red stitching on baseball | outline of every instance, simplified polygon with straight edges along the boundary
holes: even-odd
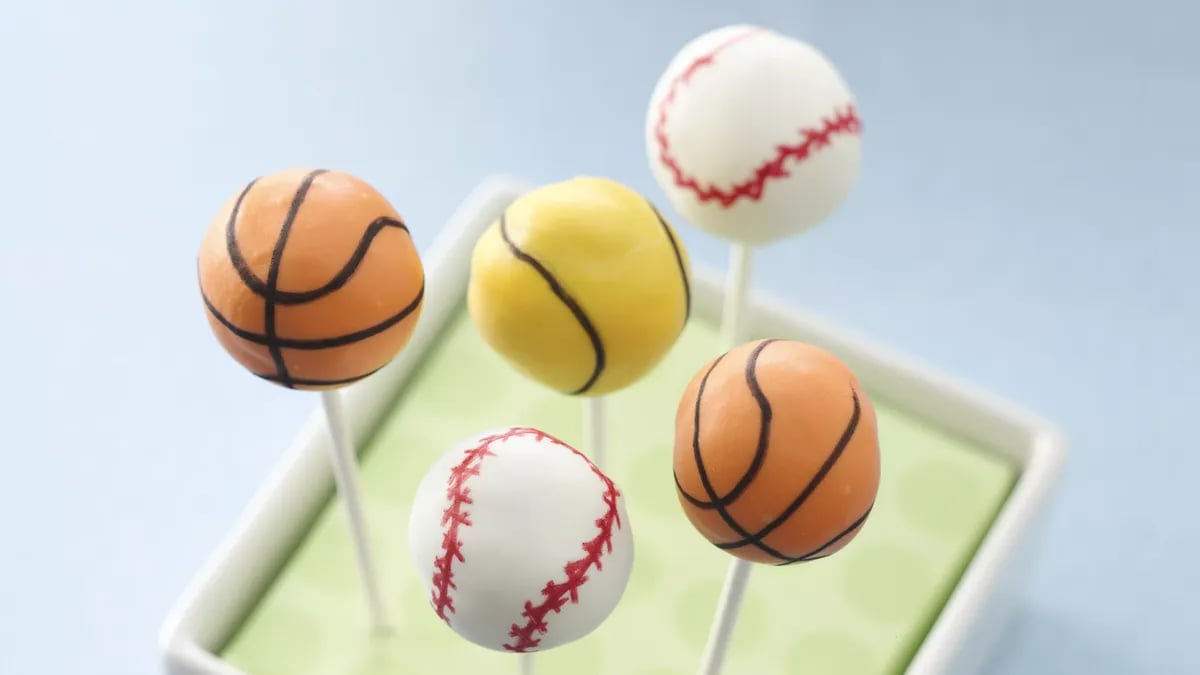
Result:
[[[832,118],[823,118],[821,128],[801,128],[797,131],[803,140],[793,144],[780,144],[775,148],[776,154],[754,169],[751,176],[724,189],[713,184],[701,185],[698,179],[686,174],[672,153],[666,130],[669,110],[678,92],[697,71],[712,64],[718,54],[738,42],[764,32],[761,28],[751,28],[724,41],[707,53],[693,60],[671,83],[666,94],[658,105],[658,118],[653,132],[659,149],[659,160],[670,172],[676,186],[694,193],[700,202],[718,201],[726,209],[743,198],[753,201],[760,200],[768,180],[789,177],[789,173],[784,165],[790,160],[801,162],[808,158],[814,151],[828,146],[835,134],[860,135],[861,123],[853,104],[847,104],[843,110],[834,109]]]
[[[446,493],[449,504],[443,511],[441,525],[444,529],[442,543],[443,554],[435,558],[433,577],[432,604],[438,616],[449,624],[449,614],[455,611],[449,590],[457,588],[453,580],[453,564],[465,561],[462,549],[462,543],[458,536],[459,527],[471,525],[470,514],[463,508],[473,503],[466,482],[472,476],[479,475],[479,466],[484,457],[496,454],[490,450],[492,443],[522,435],[527,435],[531,430],[523,428],[512,428],[503,433],[489,435],[481,439],[478,445],[465,451],[463,460],[450,470]]]
[[[578,602],[578,590],[589,580],[588,573],[594,565],[597,571],[602,569],[602,556],[612,550],[613,527],[621,528],[617,500],[620,494],[613,481],[603,474],[585,455],[563,442],[543,432],[530,430],[538,434],[540,440],[548,440],[569,450],[584,460],[604,485],[603,500],[607,508],[604,514],[594,522],[600,533],[591,539],[580,544],[586,555],[578,559],[569,562],[563,567],[566,580],[558,584],[551,578],[541,590],[542,601],[535,606],[532,600],[526,600],[521,616],[525,621],[524,625],[512,624],[509,635],[516,640],[511,644],[503,644],[504,649],[513,652],[526,652],[539,646],[542,637],[548,630],[547,617],[551,612],[559,613],[568,602],[574,604]]]

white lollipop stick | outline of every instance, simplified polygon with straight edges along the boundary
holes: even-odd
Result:
[[[718,675],[721,671],[726,653],[730,644],[751,570],[750,562],[735,557],[730,564],[702,660],[700,671],[701,675]],[[736,243],[732,246],[721,325],[721,348],[723,353],[741,344],[743,313],[750,276],[752,248],[743,243]]]
[[[721,324],[720,345],[722,352],[732,349],[740,344],[743,324],[743,312],[751,275],[753,249],[745,243],[738,242],[731,245],[730,266],[727,275]]]
[[[605,396],[583,397],[583,430],[584,444],[582,449],[597,467],[604,469],[606,444],[606,409]]]
[[[531,675],[535,672],[534,665],[534,655],[531,653],[522,653],[518,655],[519,671],[519,675]]]
[[[391,624],[375,570],[370,548],[358,480],[357,463],[350,432],[347,426],[340,392],[335,389],[320,392],[332,440],[331,457],[334,477],[338,492],[345,507],[361,579],[367,599],[372,620],[377,630],[390,631]]]
[[[717,675],[721,672],[725,656],[728,650],[751,570],[751,565],[748,561],[735,557],[729,566],[724,587],[719,602],[701,664],[700,673],[704,675]]]

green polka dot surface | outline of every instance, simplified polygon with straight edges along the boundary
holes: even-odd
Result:
[[[435,616],[407,554],[407,514],[417,484],[436,457],[460,438],[500,425],[534,425],[577,445],[581,438],[580,402],[521,378],[489,350],[461,311],[400,395],[364,451],[362,481],[378,564],[385,578],[397,626],[394,636],[379,636],[370,629],[343,514],[336,504],[327,505],[311,531],[222,652],[223,659],[253,675],[394,675],[406,673],[518,673],[515,657],[477,647],[460,638]],[[1016,470],[997,456],[896,409],[889,401],[877,399],[883,472],[877,504],[860,536],[836,556],[798,566],[754,568],[726,665],[728,673],[854,675],[903,672],[1015,481]],[[583,640],[535,656],[539,673],[664,675],[695,673],[730,558],[692,529],[677,502],[670,473],[673,421],[678,399],[693,372],[716,353],[716,327],[694,319],[671,354],[644,380],[609,398],[607,472],[624,492],[635,542],[635,565],[622,603],[601,627]]]

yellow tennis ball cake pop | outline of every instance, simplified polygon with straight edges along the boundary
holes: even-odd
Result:
[[[690,312],[689,260],[674,230],[651,203],[635,191],[616,181],[593,177],[578,177],[539,188],[514,201],[503,215],[481,236],[472,255],[468,309],[484,340],[519,372],[566,394],[598,396],[616,391],[640,379],[660,361],[681,333]]]

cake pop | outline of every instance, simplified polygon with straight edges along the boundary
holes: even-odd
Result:
[[[649,372],[675,343],[689,316],[691,300],[689,258],[674,230],[651,203],[629,187],[607,178],[579,177],[537,188],[514,201],[502,216],[479,239],[473,253],[468,294],[469,312],[485,341],[519,372],[555,390],[584,398],[585,451],[603,467],[603,396],[628,386]]]
[[[223,348],[253,374],[291,389],[332,389],[364,378],[390,361],[407,343],[419,319],[425,285],[422,265],[405,223],[382,195],[356,177],[337,171],[286,170],[252,180],[220,210],[205,235],[199,253],[199,282],[209,324]]]
[[[765,339],[741,345],[703,366],[686,388],[676,415],[674,455],[675,487],[687,518],[705,538],[734,556],[699,671],[703,675],[720,673],[753,562],[780,565],[816,560],[838,552],[857,536],[871,511],[879,485],[879,449],[874,408],[852,372],[832,354],[813,346],[791,341]]]
[[[681,332],[690,310],[688,258],[674,231],[652,204],[633,190],[604,178],[581,177],[541,187],[517,199],[479,240],[473,254],[468,299],[470,313],[486,342],[522,373],[554,389],[571,395],[598,396],[623,388],[646,374],[666,353]]]
[[[809,230],[827,219],[844,201],[859,176],[861,160],[860,119],[851,91],[831,62],[813,46],[762,27],[737,25],[711,31],[692,40],[674,57],[654,88],[646,121],[646,147],[652,172],[673,206],[696,226],[726,239],[754,246],[764,245]]]
[[[433,464],[418,486],[410,516],[410,551],[436,615],[467,641],[497,651],[526,654],[549,649],[582,638],[600,625],[616,607],[628,582],[633,562],[633,543],[624,499],[617,485],[583,454],[549,434],[531,427],[508,427],[473,436],[453,446]]]
[[[818,559],[834,554],[855,538],[871,511],[880,481],[879,443],[874,407],[852,372],[834,356],[818,347],[794,341],[767,339],[744,344],[706,364],[688,385],[678,408],[675,427],[674,468],[677,490],[685,515],[704,537],[732,555],[754,563],[781,565]]]
[[[338,390],[381,369],[407,344],[420,317],[424,294],[424,270],[406,225],[385,197],[362,180],[342,172],[322,170],[285,170],[254,179],[225,203],[204,235],[198,257],[199,286],[209,324],[220,345],[241,365],[260,378],[291,389],[320,390],[331,437],[333,475],[346,510],[361,577],[373,621],[378,628],[388,628],[389,620],[372,561],[359,490],[353,444]]]

